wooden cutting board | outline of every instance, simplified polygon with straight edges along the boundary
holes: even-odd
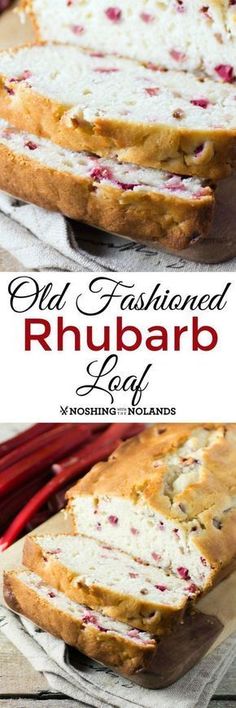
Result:
[[[155,660],[151,663],[148,671],[138,673],[131,678],[135,683],[150,688],[162,688],[169,685],[180,678],[204,656],[210,653],[234,632],[236,632],[236,570],[196,604],[198,610],[186,619],[183,624],[178,626],[174,633],[160,642]],[[3,570],[17,568],[21,563],[22,551],[24,539],[21,539],[9,549],[0,555],[0,602],[4,602],[2,587],[2,580]],[[72,531],[70,519],[62,511],[37,529],[37,533],[67,533]],[[82,655],[74,650],[70,650],[70,655],[73,665],[81,666]],[[181,644],[181,653],[179,650]]]
[[[0,19],[0,49],[3,49],[20,45],[33,41],[34,37],[33,29],[29,20],[27,20],[23,23],[21,20],[20,14],[15,10],[17,3],[15,3],[12,9],[3,13]]]

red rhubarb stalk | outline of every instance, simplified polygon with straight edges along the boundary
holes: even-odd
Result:
[[[59,474],[63,471],[72,470],[76,472],[76,469],[80,474],[81,460],[81,452],[80,450],[69,457],[66,457],[62,460],[52,465],[52,470],[55,474]],[[141,424],[113,424],[110,428],[115,429],[120,429],[120,434],[118,435],[118,439],[125,440],[138,434],[142,432],[145,426]],[[100,448],[100,444],[101,436],[99,436],[98,443]],[[109,438],[109,429],[108,429],[107,433]],[[105,434],[103,435],[104,439],[105,439]]]
[[[37,437],[56,426],[56,424],[37,424],[22,432],[11,438],[5,441],[0,444],[0,459],[7,454],[13,450],[19,447],[32,439]]]
[[[39,436],[10,452],[1,459],[0,460],[0,473],[6,470],[6,475],[11,466],[23,459],[36,452],[41,450],[41,448],[46,448],[53,442],[59,438],[63,435],[68,433],[74,429],[74,424],[65,424],[58,424],[52,429],[43,433]]]
[[[23,509],[16,517],[0,540],[0,552],[6,550],[19,536],[22,531],[36,513],[50,497],[66,485],[70,481],[79,476],[85,468],[87,469],[98,462],[106,459],[114,450],[120,441],[138,433],[143,429],[143,425],[118,424],[114,424],[102,433],[99,438],[85,444],[81,450],[80,457],[77,461],[68,468],[62,471],[45,485],[26,505]]]
[[[72,452],[72,450],[76,449],[88,439],[92,436],[94,425],[78,425],[74,424],[73,429],[66,432],[53,442],[42,450],[34,452],[33,454],[13,465],[5,472],[1,473],[0,478],[0,497],[1,499],[14,489],[18,488],[45,468],[52,465],[55,460],[60,460],[62,456]]]

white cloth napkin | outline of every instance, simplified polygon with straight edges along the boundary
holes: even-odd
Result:
[[[236,232],[235,227],[236,219],[235,178],[230,178],[222,183],[219,189],[213,229],[209,238],[201,244],[196,244],[179,255],[168,253],[160,249],[156,250],[133,241],[115,236],[67,219],[58,213],[53,213],[19,201],[5,194],[0,192],[0,246],[17,258],[26,270],[101,271],[113,272],[178,271],[236,271]]]
[[[135,685],[130,681],[115,675],[111,670],[105,669],[99,664],[87,659],[78,653],[79,665],[76,670],[70,661],[70,652],[62,640],[57,639],[38,628],[28,620],[16,616],[1,605],[0,610],[0,629],[5,635],[29,661],[35,670],[43,673],[53,691],[60,692],[76,700],[78,706],[100,708],[107,706],[111,708],[175,708],[206,708],[215,692],[217,687],[236,656],[236,635],[233,635],[212,654],[206,657],[174,685],[162,690],[148,690]]]

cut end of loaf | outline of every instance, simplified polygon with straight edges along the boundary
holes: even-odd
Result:
[[[121,164],[116,159],[102,158],[86,152],[77,152],[63,148],[48,140],[23,130],[19,131],[1,118],[0,123],[0,153],[1,163],[0,188],[23,200],[32,202],[48,209],[58,210],[74,219],[81,220],[108,231],[156,245],[160,243],[177,250],[185,247],[208,234],[211,224],[214,207],[214,194],[211,188],[197,178],[187,178],[152,169],[142,168],[132,164]]]
[[[23,562],[30,570],[37,573],[73,600],[87,604],[94,609],[98,609],[110,617],[127,622],[133,626],[160,635],[180,619],[188,601],[193,597],[193,589],[187,579],[177,578],[160,568],[148,566],[136,560],[106,544],[101,544],[95,540],[76,535],[74,536],[40,536],[26,538],[24,550]]]
[[[34,133],[48,136],[55,142],[77,151],[88,150],[101,156],[118,157],[119,161],[156,168],[183,175],[197,175],[203,178],[218,179],[230,173],[233,168],[236,136],[235,113],[235,86],[216,83],[207,79],[203,80],[187,74],[183,76],[180,72],[152,70],[134,62],[109,55],[99,56],[93,52],[86,52],[74,46],[48,43],[0,53],[0,73],[1,77],[0,108],[2,115],[20,129],[28,129]]]
[[[95,186],[101,184],[113,187],[123,192],[144,193],[162,194],[167,197],[174,196],[178,199],[197,201],[212,198],[213,193],[210,187],[197,178],[186,178],[157,170],[139,167],[133,164],[123,164],[114,159],[104,158],[85,152],[77,152],[65,149],[48,140],[34,135],[26,131],[19,131],[3,119],[0,119],[0,143],[19,156],[23,156],[35,163],[39,162],[49,169],[54,169],[71,175],[77,178],[84,178],[90,180]]]
[[[143,0],[120,0],[116,6],[110,6],[108,0],[101,0],[95,4],[93,0],[83,0],[83,3],[60,0],[23,0],[23,8],[28,11],[33,21],[37,37],[49,41],[55,40],[73,44],[102,53],[113,53],[115,47],[119,54],[134,59],[139,60],[153,66],[195,72],[207,73],[217,81],[234,82],[236,73],[236,62],[235,58],[236,44],[236,16],[234,3],[228,3],[228,7],[223,7],[224,3],[216,3],[211,0],[207,6],[203,6],[201,0],[196,0],[192,3],[185,3],[181,5],[164,0],[160,5],[154,0],[149,0],[147,7]]]
[[[23,568],[17,570],[4,572],[4,595],[6,603],[13,611],[24,615],[30,619],[42,629],[55,635],[97,661],[101,661],[130,675],[137,671],[145,668],[154,656],[158,647],[157,642],[151,634],[135,629],[128,625],[108,618],[84,605],[73,602],[51,585],[44,582],[40,576]]]

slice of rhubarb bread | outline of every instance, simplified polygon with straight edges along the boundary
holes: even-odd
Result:
[[[4,597],[11,609],[31,619],[35,624],[79,650],[89,657],[102,662],[120,670],[129,675],[146,667],[157,650],[157,643],[151,635],[115,620],[110,619],[98,612],[92,611],[85,605],[81,605],[68,599],[65,595],[46,583],[37,575],[25,569],[5,572],[4,577]]]
[[[167,425],[156,425],[146,430],[138,437],[120,446],[107,462],[96,465],[89,474],[68,492],[69,510],[73,516],[75,532],[111,545],[134,557],[169,572],[202,590],[206,589],[227,573],[236,557],[236,425],[192,425],[171,424]]]
[[[16,197],[51,210],[59,210],[68,217],[79,220],[100,228],[157,246],[161,243],[166,246],[177,249],[185,248],[189,243],[207,235],[211,225],[215,203],[213,190],[197,178],[185,178],[149,168],[140,168],[135,165],[118,163],[116,159],[100,158],[84,152],[78,153],[61,147],[44,138],[36,137],[31,133],[19,131],[0,118],[0,189],[6,191]]]
[[[135,559],[113,548],[110,544],[100,543],[93,539],[77,535],[63,535],[47,536],[27,536],[24,546],[23,563],[32,571],[38,574],[47,582],[73,600],[87,605],[114,619],[129,623],[133,627],[160,635],[165,633],[182,617],[187,604],[193,600],[197,591],[196,586],[186,577],[179,577],[164,569],[146,565],[142,559]]]
[[[108,0],[44,0],[23,0],[22,7],[32,16],[38,39],[75,44],[101,52],[116,53],[127,57],[173,69],[177,68],[189,71],[203,71],[217,79],[225,81],[233,81],[236,75],[236,11],[235,2],[228,0],[211,0],[204,6],[200,0],[164,0],[160,3],[156,0],[119,0],[114,5],[110,4]]]
[[[133,61],[107,55],[101,57],[95,52],[87,53],[76,47],[57,44],[45,44],[0,52],[0,117],[7,120],[17,128],[48,138],[68,149],[89,151],[104,157],[116,157],[120,161],[161,169],[184,175],[196,175],[202,178],[217,179],[230,173],[235,163],[236,131],[236,86],[202,79],[181,72],[153,70]]]

